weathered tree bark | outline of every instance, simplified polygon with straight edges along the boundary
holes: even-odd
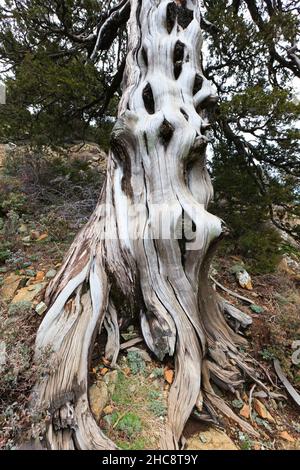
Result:
[[[196,406],[199,413],[215,415],[220,412],[235,420],[250,434],[256,433],[247,423],[238,418],[213,390],[212,382],[222,388],[233,391],[242,385],[245,375],[255,378],[253,370],[236,347],[246,341],[232,331],[225,321],[220,302],[209,282],[208,269],[216,244],[226,230],[221,220],[208,212],[207,207],[213,193],[205,158],[209,127],[208,110],[217,100],[203,74],[201,60],[200,10],[197,0],[131,0],[129,48],[118,120],[112,135],[112,149],[109,156],[106,182],[97,207],[89,222],[76,238],[59,273],[47,290],[47,301],[51,306],[38,332],[36,345],[38,358],[40,349],[51,346],[57,367],[36,386],[36,403],[47,403],[51,416],[45,440],[49,449],[114,449],[115,445],[99,429],[90,411],[88,399],[88,365],[95,336],[103,326],[108,334],[106,356],[114,365],[119,353],[119,318],[139,314],[145,341],[151,351],[162,361],[167,355],[175,358],[175,380],[170,390],[167,426],[161,441],[162,449],[177,449],[187,420]],[[178,236],[183,231],[182,216],[196,231],[192,240]],[[170,229],[171,236],[158,236],[159,214],[163,216],[162,227]]]

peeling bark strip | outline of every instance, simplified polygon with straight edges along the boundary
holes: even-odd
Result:
[[[51,306],[38,332],[36,344],[37,360],[41,348],[51,346],[57,367],[36,386],[37,404],[46,403],[52,412],[44,444],[51,449],[114,449],[115,445],[102,433],[91,414],[88,398],[88,367],[95,336],[104,325],[109,335],[105,353],[115,364],[120,348],[119,319],[138,313],[145,341],[151,351],[161,360],[166,356],[174,356],[176,369],[175,379],[170,391],[167,423],[161,442],[161,449],[178,449],[185,424],[196,405],[199,411],[215,420],[219,411],[237,422],[247,433],[256,434],[250,425],[239,419],[213,391],[212,382],[232,391],[241,386],[245,375],[255,378],[254,372],[236,347],[245,341],[231,330],[225,320],[221,305],[208,280],[209,265],[218,239],[223,235],[222,221],[208,212],[207,207],[213,192],[206,166],[205,152],[208,139],[205,134],[209,127],[205,108],[217,100],[203,74],[200,55],[202,43],[199,3],[195,0],[179,1],[161,0],[131,0],[130,39],[119,118],[113,133],[105,186],[96,209],[87,225],[77,236],[60,271],[48,288],[47,301]],[[183,232],[182,213],[197,232],[187,239],[157,237],[158,208],[167,206],[163,222],[176,232]],[[108,209],[103,213],[104,202]]]

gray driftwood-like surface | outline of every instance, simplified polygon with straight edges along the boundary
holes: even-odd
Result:
[[[105,185],[97,207],[88,224],[77,236],[59,273],[48,288],[46,299],[50,308],[38,332],[36,346],[37,361],[41,349],[51,346],[57,367],[36,386],[36,402],[48,404],[51,416],[44,442],[51,449],[114,449],[115,445],[100,430],[91,413],[88,398],[88,369],[90,356],[96,334],[104,327],[108,333],[107,358],[115,363],[120,349],[119,319],[134,314],[140,317],[142,332],[148,348],[162,361],[166,356],[174,357],[176,370],[174,382],[170,390],[167,424],[161,439],[161,449],[179,449],[184,426],[196,405],[199,414],[216,416],[221,412],[234,420],[249,434],[256,434],[251,426],[237,417],[212,388],[213,381],[221,388],[233,391],[242,385],[245,375],[254,376],[254,372],[237,349],[245,340],[232,331],[226,322],[221,306],[209,281],[209,266],[217,241],[223,236],[224,226],[221,220],[206,210],[213,193],[205,158],[209,127],[209,109],[217,101],[209,83],[203,75],[201,60],[202,35],[200,25],[201,19],[198,1],[131,0],[131,14],[129,22],[129,47],[118,121],[114,129]],[[191,250],[184,240],[176,238],[156,238],[158,206],[166,206],[163,220],[179,230],[183,213],[197,229],[197,249]]]

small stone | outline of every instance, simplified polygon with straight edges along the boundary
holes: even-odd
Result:
[[[4,279],[3,285],[1,291],[1,296],[4,301],[10,301],[14,296],[20,285],[22,279],[23,278],[13,273]]]
[[[21,224],[19,228],[18,229],[18,233],[21,234],[26,234],[28,231],[28,229],[26,225],[25,224]]]
[[[114,393],[116,385],[118,378],[118,371],[116,370],[108,373],[104,376],[104,380],[108,388],[109,396],[112,397]]]
[[[35,284],[31,286],[25,287],[19,290],[14,298],[13,297],[12,303],[24,302],[32,302],[42,291],[46,286],[46,283],[38,283],[40,284]]]
[[[254,399],[253,405],[254,403],[254,408],[257,413],[261,418],[266,420],[272,423],[276,423],[274,419],[266,408],[264,404],[257,399]]]
[[[36,307],[35,309],[36,313],[40,316],[44,314],[46,311],[48,307],[47,306],[44,302],[40,302]]]
[[[254,313],[259,314],[264,312],[264,311],[263,307],[253,304],[251,304],[250,308]]]
[[[278,270],[284,273],[292,276],[295,275],[300,274],[300,263],[298,258],[294,259],[293,258],[293,257],[286,254],[285,254],[282,259],[278,266]]]
[[[25,269],[25,275],[29,277],[34,277],[36,276],[36,272],[35,271],[31,269],[27,269],[26,271]]]
[[[30,236],[32,240],[38,240],[40,236],[40,232],[36,231],[31,231]]]
[[[244,405],[240,411],[240,416],[245,417],[243,418],[249,419],[250,415],[250,410],[249,405],[245,404]]]
[[[22,242],[25,244],[29,244],[31,241],[31,237],[29,236],[25,236],[27,237],[22,238]]]
[[[202,392],[200,392],[198,396],[198,398],[196,404],[197,411],[201,413],[203,409],[204,404],[204,400]]]
[[[249,290],[253,290],[252,281],[250,276],[246,270],[244,268],[242,271],[238,271],[236,274],[236,277],[238,281],[240,286],[245,289]]]
[[[47,233],[43,233],[45,234],[40,235],[38,239],[36,240],[39,241],[43,241],[47,239],[49,235]]]
[[[295,440],[287,431],[284,431],[280,432],[279,436],[283,439],[289,442],[294,442]]]
[[[110,405],[108,406],[103,409],[103,413],[106,415],[109,415],[113,413],[113,407]]]
[[[136,333],[134,332],[129,332],[127,333],[122,333],[121,336],[125,341],[128,341],[132,339],[136,338]]]
[[[36,281],[40,282],[44,280],[45,276],[45,273],[43,271],[39,271],[36,273],[35,280]]]
[[[174,377],[174,371],[170,369],[168,369],[164,371],[164,377],[167,383],[171,385],[173,383]]]
[[[234,450],[238,450],[238,449],[232,440],[223,432],[213,428],[210,428],[209,430],[201,432],[200,436],[196,434],[187,440],[187,450]]]
[[[46,274],[46,278],[48,279],[52,279],[56,276],[57,272],[55,269],[53,269],[49,270]]]
[[[106,384],[102,381],[98,381],[97,383],[92,385],[89,390],[89,397],[91,409],[97,421],[100,419],[103,410],[108,400],[108,392]]]

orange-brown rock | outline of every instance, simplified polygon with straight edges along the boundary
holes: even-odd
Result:
[[[1,290],[1,296],[4,301],[10,301],[14,296],[20,285],[22,279],[23,278],[19,276],[13,273],[12,273],[4,279],[4,283]]]
[[[264,419],[272,423],[275,423],[275,421],[267,409],[264,404],[257,399],[254,399],[254,403],[253,401],[255,411],[256,411],[260,418]]]
[[[245,417],[243,418],[249,419],[250,415],[250,410],[249,405],[245,404],[244,405],[240,411],[240,416]]]
[[[283,439],[289,442],[294,442],[295,440],[287,431],[284,431],[280,432],[279,436]]]
[[[167,383],[171,385],[173,383],[174,377],[174,371],[170,369],[168,369],[164,371],[164,377]]]

